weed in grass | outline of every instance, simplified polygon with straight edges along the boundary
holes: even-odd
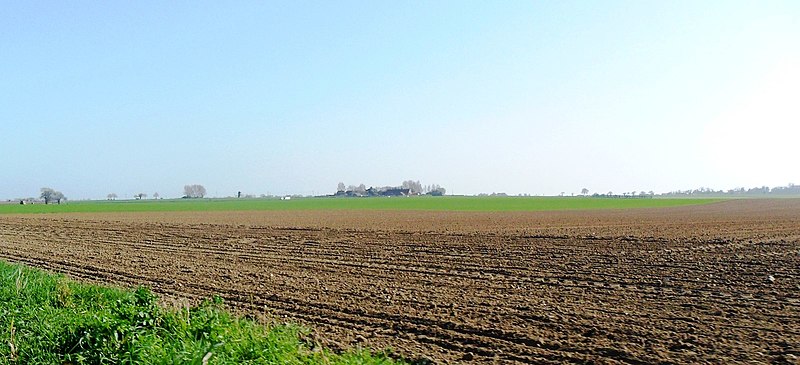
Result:
[[[15,362],[17,359],[16,347],[14,338],[15,334],[14,320],[11,320],[9,334],[10,332],[10,339],[8,343],[9,347],[9,358],[11,362]]]
[[[15,296],[19,296],[22,291],[25,287],[27,283],[27,280],[23,278],[22,272],[22,268],[19,268],[16,273],[15,286]]]
[[[55,288],[53,297],[54,301],[53,305],[57,308],[71,308],[73,305],[72,296],[73,298],[71,287],[66,279],[60,279],[62,280],[57,280]]]

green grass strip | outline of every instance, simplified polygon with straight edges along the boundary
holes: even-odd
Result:
[[[306,330],[292,325],[268,326],[234,316],[223,310],[221,299],[209,300],[196,307],[179,310],[166,309],[158,304],[158,298],[147,289],[125,290],[78,283],[57,275],[21,266],[0,262],[0,364],[203,364],[205,360],[209,364],[392,364],[397,363],[385,354],[372,354],[366,351],[352,351],[341,355],[319,349],[312,350],[298,339]]]
[[[603,209],[622,209],[668,207],[706,204],[721,201],[721,199],[697,199],[693,198],[655,199],[596,198],[584,197],[468,197],[453,196],[449,197],[396,197],[350,198],[297,198],[290,200],[266,199],[189,199],[130,201],[96,201],[74,202],[58,205],[36,204],[32,205],[0,204],[0,214],[18,213],[123,212],[215,211],[278,211],[301,210],[408,210],[431,211],[541,211]]]

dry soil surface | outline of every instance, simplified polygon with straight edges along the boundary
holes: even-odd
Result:
[[[0,258],[62,273],[86,281],[129,286],[145,284],[174,301],[195,301],[218,293],[233,309],[265,320],[299,322],[316,330],[310,340],[338,348],[360,347],[389,348],[409,359],[442,363],[797,363],[800,356],[800,199],[741,200],[691,207],[657,209],[523,213],[393,212],[360,211],[72,214],[54,215],[0,216]]]

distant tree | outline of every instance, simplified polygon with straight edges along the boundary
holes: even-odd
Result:
[[[53,189],[44,187],[46,188],[41,188],[41,192],[40,196],[45,202],[45,204],[49,204],[52,201],[56,201],[59,205],[63,199],[64,201],[66,198],[62,193]]]
[[[339,182],[337,186],[337,192],[342,192],[346,191],[346,187],[344,183],[343,182]]]
[[[588,195],[589,191],[587,188],[583,188],[581,191],[581,194],[585,196]]]
[[[184,198],[203,198],[206,194],[206,190],[203,186],[198,184],[192,185],[184,185]]]
[[[54,190],[50,188],[41,188],[41,192],[40,196],[45,202],[45,204],[49,204],[50,201],[53,200],[53,195],[55,194],[55,190]]]
[[[408,180],[402,182],[401,187],[401,188],[406,189],[410,189],[408,190],[412,193],[421,193],[423,190],[422,184],[418,181]]]
[[[442,187],[437,184],[431,184],[423,188],[423,187],[420,183],[419,188],[421,188],[420,192],[421,191],[424,191],[426,195],[436,196],[440,196],[445,195],[446,191],[446,189]]]
[[[146,198],[147,196],[147,194],[143,193],[139,193],[135,195],[134,196],[136,200],[140,200]]]
[[[159,199],[160,196],[158,192],[154,192],[156,193],[153,193],[152,197],[154,198],[152,199]]]
[[[113,193],[111,193],[107,195],[107,199],[110,200],[116,200],[117,196],[117,194]]]

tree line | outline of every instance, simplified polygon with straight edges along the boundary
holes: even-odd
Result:
[[[190,185],[185,185],[183,194],[182,198],[201,198],[205,197],[206,193],[206,189],[203,185],[195,184]],[[149,194],[143,193],[140,193],[133,195],[135,200],[142,200],[147,198]],[[111,193],[107,195],[107,200],[116,200],[119,196],[115,193]],[[160,194],[156,192],[152,194],[152,199],[157,199],[161,198]]]
[[[741,187],[725,190],[717,190],[705,187],[701,187],[696,189],[682,190],[678,190],[660,195],[667,196],[722,196],[736,196],[740,195],[755,196],[775,196],[800,195],[800,186],[790,182],[787,186],[770,187],[766,186],[747,188]]]

